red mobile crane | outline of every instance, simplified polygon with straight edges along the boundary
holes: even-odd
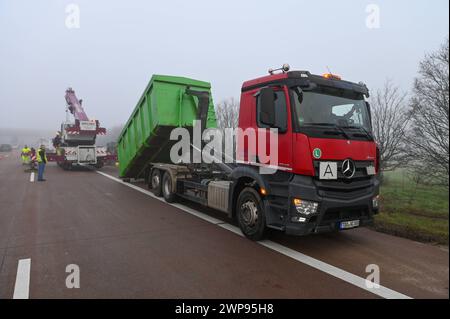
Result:
[[[90,120],[82,106],[82,100],[76,97],[75,92],[71,87],[66,90],[65,98],[67,105],[66,111],[73,115],[74,121],[70,120],[67,113],[66,121],[61,124],[61,130],[53,140],[53,144],[56,150],[55,154],[48,154],[49,161],[55,161],[60,166],[65,169],[69,169],[76,165],[92,165],[100,169],[104,165],[105,161],[114,160],[115,156],[107,153],[106,147],[97,147],[95,144],[97,135],[106,135],[106,129],[101,127],[98,120]]]

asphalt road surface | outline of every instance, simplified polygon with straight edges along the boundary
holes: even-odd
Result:
[[[151,196],[142,185],[120,183],[116,168],[106,167],[99,172],[84,170],[65,172],[54,164],[47,165],[46,182],[38,183],[35,176],[23,169],[17,153],[0,155],[0,298],[283,298],[449,298],[449,256],[448,249],[383,234],[364,228],[337,233],[304,237],[292,237],[273,231],[267,240],[257,243],[244,239],[233,223],[220,213],[184,202],[170,205]],[[372,286],[364,280],[373,272],[374,267],[379,268],[380,286]],[[65,283],[74,284],[79,273],[79,288],[68,288]]]

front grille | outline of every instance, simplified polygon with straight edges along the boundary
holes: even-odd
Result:
[[[342,199],[350,199],[370,194],[373,190],[373,184],[372,179],[367,179],[363,180],[349,182],[340,180],[332,181],[315,181],[318,193],[320,196],[325,197],[335,198]]]
[[[336,180],[321,180],[316,176],[319,176],[319,166],[320,161],[314,161],[314,165],[316,173],[315,183],[318,191],[318,196],[341,199],[351,199],[370,194],[373,190],[373,176],[367,174],[367,167],[375,164],[371,161],[354,161],[356,169],[354,175],[350,180],[343,176],[342,171],[342,161],[337,161],[338,177]]]
[[[355,165],[355,173],[351,180],[356,180],[361,179],[370,178],[371,176],[367,174],[367,167],[371,166],[375,166],[373,161],[354,161]],[[342,173],[342,168],[343,160],[338,161],[328,160],[325,162],[336,162],[337,164],[338,176],[338,180],[340,179],[349,181]],[[319,176],[319,169],[320,161],[314,161],[315,176]]]

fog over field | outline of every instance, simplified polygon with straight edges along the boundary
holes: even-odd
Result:
[[[57,130],[51,131],[53,130],[26,129],[20,128],[0,128],[0,144],[10,144],[14,146],[22,147],[26,144],[35,147],[39,144],[45,141],[48,142],[55,136]],[[116,141],[121,129],[121,126],[117,126],[107,129],[107,136],[99,136],[97,139],[97,145],[102,146],[106,145],[109,142]]]
[[[41,139],[49,139],[55,135],[56,131],[46,130],[33,129],[33,128],[28,129],[18,128],[20,129],[4,128],[0,128],[0,144],[11,144],[11,145],[23,147],[24,144],[27,144],[31,146],[35,146],[41,142]]]

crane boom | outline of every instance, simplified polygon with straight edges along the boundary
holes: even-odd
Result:
[[[65,97],[68,107],[69,110],[76,120],[83,121],[89,121],[89,119],[82,106],[82,99],[78,100],[78,99],[75,94],[75,92],[72,88],[68,88],[66,91]]]

